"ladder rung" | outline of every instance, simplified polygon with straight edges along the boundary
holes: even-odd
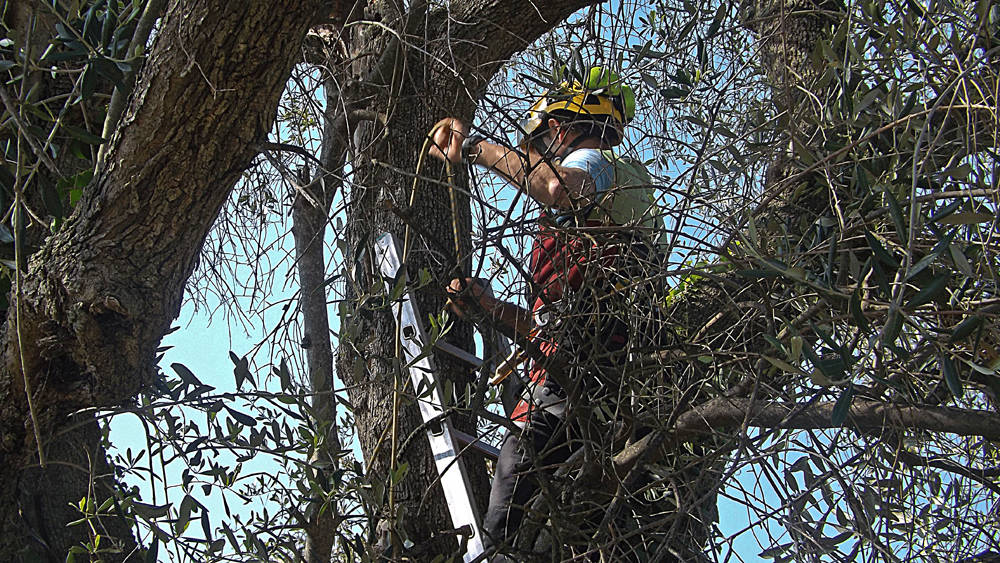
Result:
[[[497,461],[500,452],[499,449],[484,442],[460,430],[454,429],[453,436],[463,447],[470,446],[474,449],[493,461]]]
[[[476,356],[462,349],[443,340],[439,340],[435,343],[435,347],[439,350],[455,358],[465,362],[474,368],[478,369],[482,364],[482,360]]]

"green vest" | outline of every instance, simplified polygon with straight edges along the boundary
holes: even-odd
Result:
[[[665,231],[664,215],[656,201],[651,176],[642,164],[634,159],[617,156],[611,150],[602,150],[602,156],[614,165],[614,180],[612,187],[598,196],[591,218],[612,224],[633,227],[645,233],[652,242],[659,243]]]

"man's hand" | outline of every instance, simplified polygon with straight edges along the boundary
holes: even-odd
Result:
[[[529,337],[534,326],[531,312],[516,305],[498,300],[487,293],[487,282],[481,279],[473,278],[457,278],[452,280],[446,290],[449,295],[448,305],[459,317],[477,322],[489,320],[505,335],[512,337],[515,332],[524,337]]]
[[[449,308],[462,318],[466,318],[470,314],[483,313],[482,309],[489,311],[488,307],[495,304],[494,300],[485,294],[483,282],[475,278],[454,278],[446,289],[449,295]]]
[[[457,164],[462,162],[462,143],[469,135],[469,128],[460,119],[448,117],[443,119],[436,123],[429,134],[432,140],[429,153],[436,158]]]

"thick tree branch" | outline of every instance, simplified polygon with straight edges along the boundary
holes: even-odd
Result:
[[[37,323],[35,341],[44,343],[49,336],[65,346],[29,352],[28,370],[48,371],[44,364],[59,356],[61,366],[75,365],[90,381],[65,398],[83,405],[116,403],[137,390],[144,378],[135,376],[148,370],[155,346],[179,309],[184,285],[199,256],[202,242],[240,174],[256,154],[253,146],[267,135],[275,116],[274,110],[310,20],[314,22],[320,2],[305,0],[278,9],[268,2],[232,4],[176,1],[168,9],[160,33],[108,153],[107,166],[83,196],[66,226],[34,256],[26,292]]]
[[[680,436],[687,436],[742,424],[745,419],[748,426],[766,428],[815,429],[836,428],[832,421],[835,402],[818,403],[808,406],[795,403],[755,403],[748,399],[727,398],[723,397],[708,402],[680,416],[675,427]],[[992,440],[1000,440],[1000,414],[994,412],[950,407],[929,407],[888,403],[868,400],[854,400],[844,425],[865,431],[886,428],[915,429],[956,434],[962,436],[977,436]]]
[[[836,403],[826,402],[813,404],[757,402],[743,398],[718,397],[689,410],[678,417],[675,425],[669,430],[657,431],[628,446],[615,457],[615,465],[619,472],[630,469],[659,444],[673,440],[683,441],[717,432],[722,432],[741,427],[796,429],[821,429],[838,428],[831,420]],[[972,437],[980,437],[990,440],[1000,440],[1000,414],[994,412],[950,407],[932,407],[898,404],[856,399],[851,405],[844,426],[864,431],[879,431],[891,428],[940,432]]]
[[[278,5],[269,1],[174,0],[168,5],[151,53],[141,71],[130,102],[110,143],[106,162],[60,231],[49,238],[31,258],[21,298],[23,350],[12,330],[4,332],[4,367],[0,376],[0,481],[8,485],[0,500],[7,509],[0,516],[0,560],[15,560],[28,534],[18,506],[18,488],[39,488],[39,482],[24,480],[24,468],[31,465],[35,442],[25,430],[27,406],[18,384],[22,377],[30,379],[42,411],[39,417],[43,441],[68,424],[68,414],[80,408],[118,404],[133,397],[153,374],[156,347],[179,311],[186,282],[198,260],[205,237],[241,174],[256,155],[254,145],[263,141],[273,125],[277,105],[309,25],[326,12],[320,0],[294,0]],[[79,538],[47,544],[44,548],[62,556]],[[73,510],[46,516],[51,525],[63,529]],[[83,480],[80,489],[60,503],[64,507],[91,493]],[[85,533],[85,526],[73,527],[74,534]]]
[[[1000,474],[997,468],[987,470],[970,468],[959,464],[952,460],[944,458],[931,458],[913,453],[902,449],[898,454],[900,461],[911,467],[930,467],[947,471],[972,479],[1000,495],[1000,485],[992,481]]]
[[[473,22],[473,25],[454,26],[450,28],[449,46],[454,62],[464,76],[480,76],[487,80],[492,77],[502,63],[577,10],[602,3],[602,0],[557,0],[546,2],[536,2],[529,0],[469,0],[452,7],[452,20],[460,22]]]

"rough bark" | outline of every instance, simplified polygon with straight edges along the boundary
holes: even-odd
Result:
[[[841,5],[837,0],[754,0],[744,3],[747,10],[743,15],[745,24],[758,38],[761,67],[771,86],[771,101],[777,111],[779,125],[774,143],[777,150],[766,172],[765,189],[775,192],[768,197],[776,200],[777,207],[772,213],[799,233],[826,210],[828,200],[811,175],[796,175],[792,142],[808,147],[814,147],[822,142],[818,128],[812,125],[821,109],[812,96],[823,97],[812,89],[820,73],[809,57],[820,39],[827,36],[837,22],[836,16]],[[796,185],[805,182],[809,188],[798,191],[804,195],[797,197],[792,194]]]
[[[25,276],[18,323],[12,306],[4,337],[4,364],[0,379],[0,483],[23,483],[22,498],[44,495],[40,481],[24,482],[22,473],[36,461],[32,425],[37,423],[46,449],[53,437],[71,424],[69,414],[80,408],[113,406],[128,401],[149,381],[154,365],[154,350],[180,308],[184,285],[195,264],[207,232],[241,172],[254,157],[253,146],[263,140],[271,128],[277,103],[308,26],[324,15],[319,1],[301,0],[276,6],[269,2],[177,2],[170,3],[151,54],[127,110],[113,138],[106,166],[84,194],[68,223],[33,256]],[[36,538],[35,550],[62,560],[68,547],[88,535],[81,529],[77,537],[37,543],[39,529],[27,530],[14,487],[6,486],[0,496],[0,560],[16,560],[26,537]],[[43,516],[49,530],[61,528],[74,516],[65,508]],[[25,378],[31,383],[39,413],[33,422],[28,415],[24,389]],[[71,502],[87,496],[87,488],[66,492]]]
[[[61,522],[83,518],[83,510],[69,509],[90,493],[91,499],[104,499],[116,494],[117,481],[112,467],[107,463],[103,430],[91,413],[77,413],[45,444],[46,468],[36,464],[29,465],[9,486],[17,500],[28,536],[23,538],[24,554],[39,553],[38,545],[67,546],[87,541],[86,524],[67,528]],[[88,161],[76,157],[70,147],[75,141],[62,130],[49,140],[58,150],[37,170],[32,183],[22,187],[23,203],[39,221],[30,221],[26,226],[22,240],[23,252],[20,261],[22,268],[27,266],[27,256],[40,247],[50,233],[48,224],[54,219],[41,193],[54,190],[58,181],[92,167]],[[23,46],[26,56],[34,62],[40,58],[55,32],[54,25],[59,21],[52,10],[40,4],[19,4],[6,11],[4,25],[9,28],[16,45]],[[67,94],[73,89],[73,81],[62,75],[51,76],[41,71],[28,72],[21,84],[4,93],[4,109],[16,116],[18,102],[29,104]],[[129,521],[119,518],[94,518],[89,522],[104,539],[103,548],[128,552],[136,548]],[[62,124],[84,129],[101,111],[100,104],[92,98],[60,110]],[[2,143],[16,143],[17,130],[6,128],[2,135]],[[100,80],[95,91],[109,93],[112,85],[106,80]],[[41,125],[32,114],[23,113],[24,125]],[[2,248],[3,257],[14,261],[13,244]],[[23,100],[14,99],[15,89],[25,96]],[[4,209],[10,206],[10,201],[3,201]]]
[[[446,504],[438,486],[431,487],[437,472],[426,440],[420,432],[412,439],[407,439],[422,423],[414,401],[405,399],[400,410],[394,413],[393,388],[397,371],[394,320],[385,308],[369,311],[359,311],[354,319],[359,342],[341,341],[340,376],[347,383],[361,447],[368,466],[368,478],[379,486],[386,481],[390,468],[405,462],[410,468],[393,493],[393,512],[380,515],[386,522],[398,517],[396,542],[402,542],[404,535],[423,549],[425,555],[454,551],[457,547],[454,537],[431,538],[438,532],[451,528]],[[401,241],[404,229],[398,218],[386,212],[381,202],[388,200],[403,208],[408,203],[411,179],[390,169],[417,170],[417,150],[423,143],[424,135],[440,114],[456,113],[468,118],[472,113],[469,100],[460,111],[428,108],[416,93],[434,91],[408,81],[404,96],[392,102],[380,95],[385,105],[396,104],[386,130],[379,126],[365,127],[371,136],[363,136],[363,144],[373,143],[355,162],[347,233],[352,247],[363,246],[371,257],[371,245],[382,232],[394,232]],[[435,280],[450,276],[456,257],[437,249],[451,249],[451,213],[445,188],[420,181],[414,209],[409,210],[423,228],[438,240],[429,244],[415,236],[408,262],[411,280],[421,268],[429,268]],[[430,286],[416,293],[423,314],[439,313],[445,301],[441,288]],[[460,390],[468,383],[468,375],[461,366],[444,358],[436,358],[440,380],[451,379]],[[472,343],[469,329],[453,331],[451,341],[466,348]],[[371,288],[378,280],[365,274],[363,266],[355,271],[361,290]],[[478,476],[480,492],[485,489],[485,472],[482,466],[470,474]],[[427,162],[421,173],[434,177],[440,168]],[[438,85],[439,91],[454,90],[455,84]],[[402,387],[399,392],[412,397],[412,388]],[[391,431],[395,417],[395,448]],[[409,380],[405,375],[399,375],[400,384]],[[355,346],[363,355],[350,354]],[[374,162],[389,164],[385,168]],[[468,238],[462,242],[468,249]],[[388,502],[388,490],[383,501]]]
[[[424,315],[440,312],[444,304],[443,285],[456,274],[451,211],[448,190],[435,183],[420,181],[414,207],[408,208],[412,177],[397,170],[416,171],[418,154],[427,132],[440,117],[454,116],[471,122],[478,96],[502,62],[578,8],[594,3],[590,1],[534,3],[517,0],[452,2],[449,15],[443,9],[424,15],[417,10],[401,16],[391,7],[379,5],[381,19],[420,35],[407,38],[429,54],[403,49],[386,35],[361,39],[355,46],[358,52],[385,53],[380,60],[373,58],[357,66],[357,75],[379,77],[386,87],[375,89],[366,107],[388,112],[387,127],[375,126],[357,138],[364,157],[355,158],[348,235],[352,252],[369,247],[382,231],[394,232],[402,241],[404,228],[401,219],[387,210],[382,202],[390,201],[416,224],[408,264],[411,277],[427,267],[438,282],[417,292],[417,300]],[[397,441],[406,448],[395,453],[397,461],[407,460],[410,469],[393,491],[394,510],[385,507],[383,529],[394,526],[398,534],[391,539],[401,541],[404,535],[416,544],[414,556],[451,552],[458,547],[453,535],[440,535],[451,526],[442,493],[434,481],[437,474],[422,432],[407,440],[420,426],[420,418],[413,401],[403,401],[402,408],[394,414],[392,396],[395,356],[393,319],[383,310],[356,310],[351,320],[357,327],[352,333],[365,337],[341,343],[338,372],[349,387],[361,447],[373,484],[385,483],[390,467],[394,467],[389,429],[395,417],[399,431]],[[470,381],[467,369],[446,357],[436,357],[441,381],[452,380],[459,391]],[[466,461],[480,503],[485,504],[488,481],[482,461],[469,457]],[[469,249],[469,207],[465,196],[457,196],[462,249]],[[465,348],[471,347],[471,331],[461,324],[448,336],[452,343]],[[434,178],[444,178],[437,162],[425,162],[420,174]],[[356,287],[365,292],[374,281],[359,267]],[[456,416],[459,426],[468,425],[467,415]],[[517,27],[504,28],[508,22],[517,22]]]

